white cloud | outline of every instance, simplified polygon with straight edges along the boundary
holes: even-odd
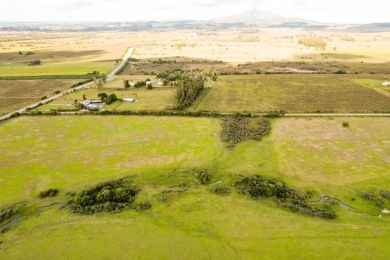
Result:
[[[384,0],[303,0],[204,0],[136,0],[30,0],[0,0],[1,15],[0,21],[123,21],[146,20],[195,19],[210,19],[232,14],[254,8],[270,11],[282,15],[292,17],[299,17],[312,20],[327,22],[358,23],[381,22],[390,21],[390,0]]]

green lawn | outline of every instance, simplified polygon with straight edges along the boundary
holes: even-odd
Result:
[[[91,216],[72,215],[66,210],[53,207],[29,217],[0,236],[0,259],[38,258],[81,259],[89,258],[100,259],[114,258],[119,259],[145,258],[150,259],[271,259],[334,259],[387,259],[390,252],[390,216],[378,217],[380,209],[359,197],[358,191],[390,189],[389,167],[390,161],[390,120],[386,118],[288,119],[275,119],[271,134],[260,142],[250,141],[240,144],[232,150],[227,150],[220,140],[220,121],[216,119],[162,117],[108,116],[64,116],[60,117],[21,117],[0,125],[0,154],[0,206],[23,200],[38,206],[68,199],[67,191],[78,191],[101,181],[131,175],[134,182],[142,187],[139,197],[152,201],[152,209],[142,212],[128,210],[118,214],[99,214]],[[316,200],[320,195],[332,195],[357,209],[374,215],[359,214],[335,205],[338,216],[337,220],[324,220],[293,213],[279,207],[270,200],[253,200],[236,193],[226,196],[218,196],[210,193],[207,186],[196,186],[188,169],[194,167],[209,167],[213,173],[212,183],[222,180],[227,184],[238,174],[250,175],[255,174],[275,177],[302,191],[314,191]],[[183,182],[191,185],[185,193],[172,193],[167,201],[160,201],[157,196],[162,190],[171,188]],[[52,199],[37,199],[37,192],[48,188],[60,188],[60,196]],[[349,122],[350,128],[341,127],[344,121]]]
[[[0,76],[28,76],[51,75],[80,75],[90,73],[94,71],[98,71],[102,73],[107,73],[111,71],[115,65],[115,61],[101,61],[97,62],[78,62],[56,63],[44,63],[38,66],[30,66],[24,63],[20,63],[4,64],[0,65]]]
[[[241,112],[245,111],[256,112],[267,112],[275,110],[283,110],[291,113],[314,112],[333,112],[337,113],[356,112],[390,112],[390,97],[382,94],[372,89],[360,85],[356,80],[385,80],[387,76],[381,75],[343,75],[327,74],[323,75],[303,74],[283,75],[245,75],[221,76],[217,83],[210,84],[211,88],[207,95],[198,102],[194,109],[201,110],[228,112]]]

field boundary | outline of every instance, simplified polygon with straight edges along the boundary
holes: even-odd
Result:
[[[2,76],[1,75],[0,80],[46,80],[63,79],[91,79],[96,75],[94,74],[70,74],[68,75],[47,75],[27,76]]]
[[[285,117],[310,118],[320,117],[324,118],[339,117],[390,117],[390,113],[349,113],[331,114],[327,113],[321,114],[310,113],[294,114],[286,114],[277,116],[273,116],[269,114],[265,113],[225,113],[198,111],[160,111],[140,110],[136,111],[132,110],[122,111],[110,111],[106,110],[100,111],[86,111],[28,111],[18,115],[14,115],[17,116],[23,115],[26,116],[78,116],[82,115],[107,116],[161,116],[184,117],[192,117],[215,118],[222,118],[231,116],[236,117],[254,118],[259,117],[281,118]]]

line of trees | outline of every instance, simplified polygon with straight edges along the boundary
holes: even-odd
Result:
[[[201,93],[204,89],[204,80],[202,76],[188,76],[178,82],[178,86],[176,96],[176,100],[177,104],[176,107],[177,109],[182,110],[192,105],[193,103],[196,99]]]

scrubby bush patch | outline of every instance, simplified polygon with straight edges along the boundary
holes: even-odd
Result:
[[[231,189],[228,187],[218,184],[213,186],[212,186],[210,190],[211,192],[216,194],[219,195],[227,195],[231,193]]]
[[[205,185],[209,183],[211,179],[211,173],[206,169],[195,169],[193,170],[194,172],[196,181],[198,184]]]
[[[328,203],[323,204],[319,207],[309,205],[304,196],[295,190],[287,186],[284,182],[259,176],[242,176],[236,181],[235,185],[239,192],[253,198],[274,198],[279,205],[292,211],[304,214],[306,215],[319,217],[327,219],[333,219],[337,217],[335,212]]]
[[[359,192],[360,197],[366,200],[374,203],[377,207],[382,208],[385,204],[385,203],[380,197],[380,196],[384,197],[383,196],[382,192],[379,194],[373,191],[361,191],[363,192]],[[385,195],[386,197],[386,194]]]
[[[390,199],[390,191],[386,190],[385,191],[381,191],[380,194],[383,198],[388,199]]]
[[[152,206],[150,202],[146,201],[141,201],[139,202],[134,205],[134,209],[138,211],[142,211],[150,209]]]
[[[237,117],[228,117],[223,120],[222,127],[222,137],[223,141],[227,142],[230,149],[239,143],[249,140],[256,140],[258,141],[270,131],[270,123],[269,119],[264,118],[254,119],[251,120],[247,118]],[[252,125],[249,123],[253,123]]]
[[[130,208],[135,199],[139,189],[133,186],[121,179],[116,181],[107,182],[99,184],[76,195],[74,199],[69,202],[69,207],[72,213],[86,214],[92,214],[100,212],[119,212],[125,209]]]
[[[0,223],[2,223],[8,220],[9,220],[14,217],[21,213],[21,209],[18,207],[6,207],[8,208],[4,208],[0,209]]]
[[[39,194],[39,198],[53,197],[58,196],[56,195],[60,192],[59,191],[58,189],[50,189],[42,191]]]

